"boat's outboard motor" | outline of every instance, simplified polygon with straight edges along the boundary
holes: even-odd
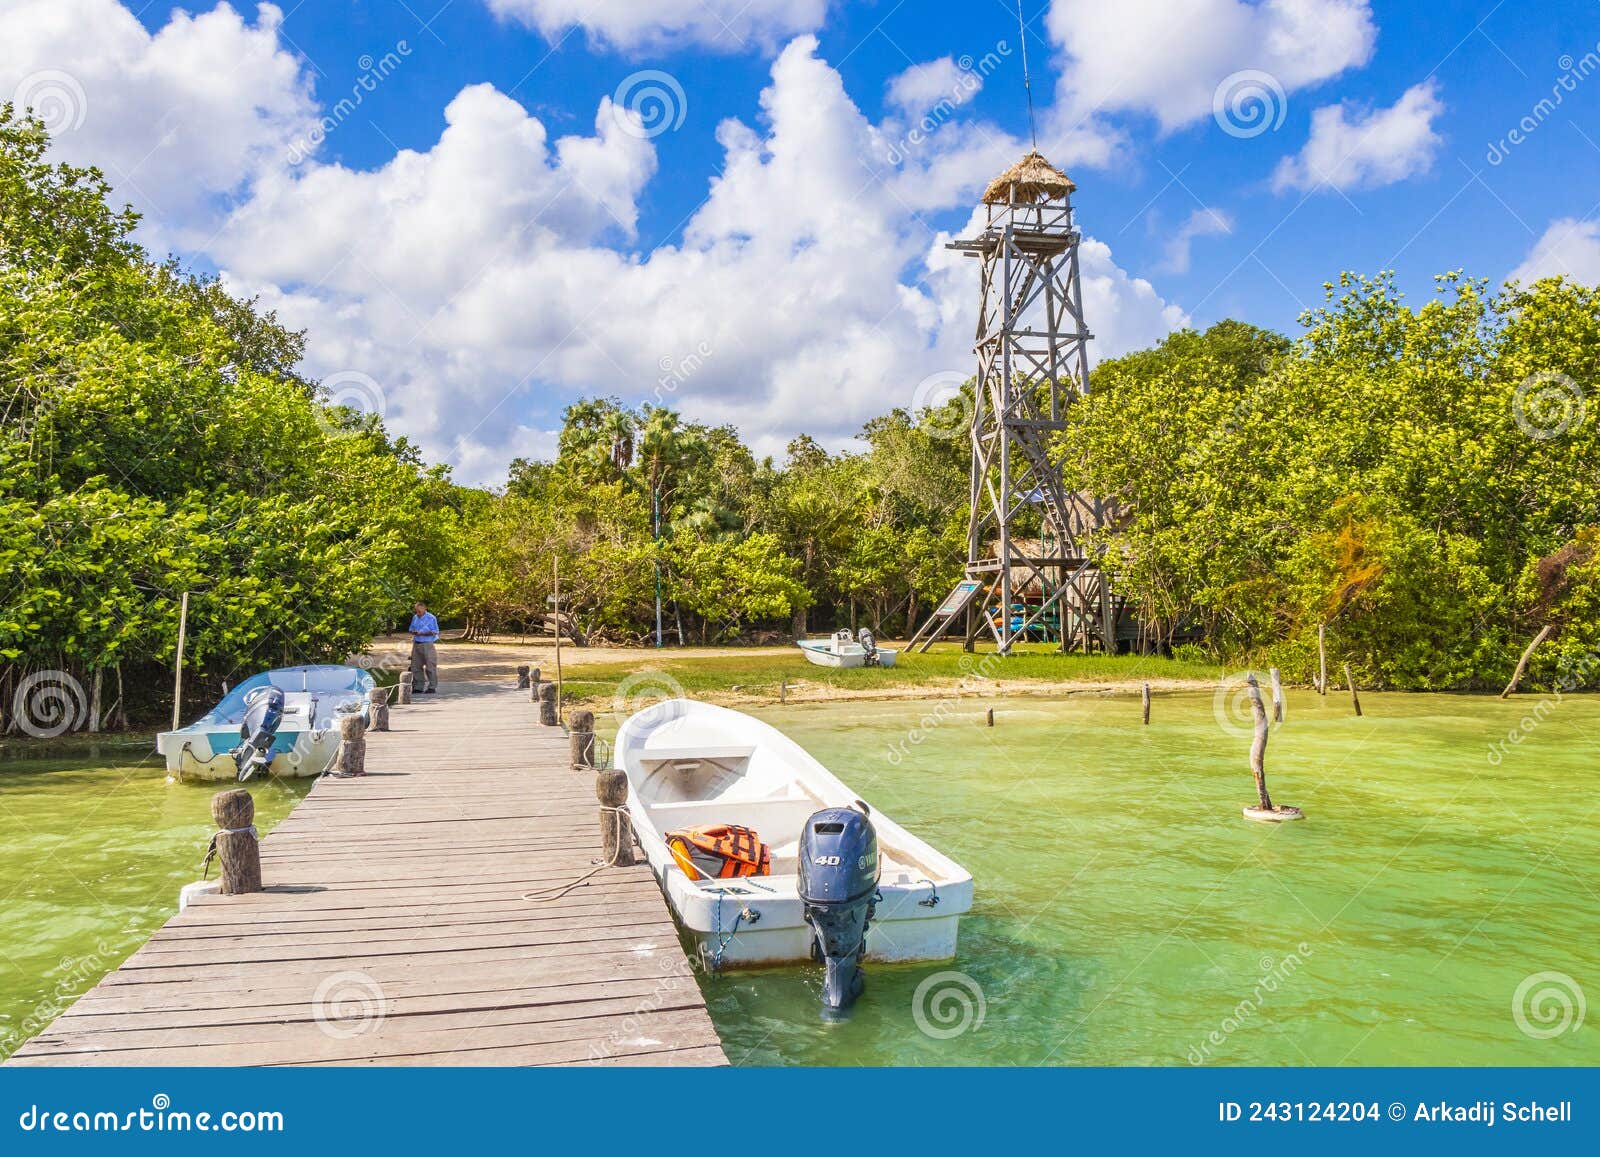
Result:
[[[879,657],[874,637],[868,629],[862,628],[858,633],[858,641],[865,651],[864,665],[869,666],[879,666]]]
[[[269,770],[275,754],[273,747],[284,713],[285,696],[282,690],[272,685],[252,691],[246,700],[247,710],[241,726],[241,744],[231,752],[237,764],[239,781],[246,781],[258,772],[265,774]]]
[[[861,993],[865,983],[860,967],[868,926],[874,914],[879,875],[879,858],[875,829],[863,809],[831,808],[813,814],[806,822],[798,845],[799,891],[804,917],[813,932],[812,956],[826,966],[823,995],[823,1017],[830,1020],[841,1016]]]

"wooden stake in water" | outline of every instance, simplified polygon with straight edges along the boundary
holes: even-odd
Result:
[[[1316,689],[1320,695],[1326,696],[1328,688],[1327,661],[1325,642],[1325,625],[1319,624],[1318,631],[1319,675]]]
[[[1151,708],[1151,691],[1149,683],[1144,683],[1142,690],[1142,712],[1143,724],[1148,726],[1150,722]]]
[[[992,707],[986,710],[986,727],[994,727],[994,711]]]
[[[1269,671],[1273,705],[1273,722],[1280,724],[1284,721],[1284,705],[1282,684],[1279,668],[1273,667]]]
[[[1269,722],[1257,679],[1252,672],[1247,677],[1248,694],[1255,723],[1249,761],[1258,792],[1258,806],[1243,808],[1245,818],[1270,822],[1301,819],[1304,815],[1299,808],[1274,806],[1267,789],[1264,760],[1269,734]]]
[[[1363,714],[1356,685],[1353,678],[1349,664],[1345,662],[1344,671],[1346,680],[1350,693],[1355,714],[1358,718]]]
[[[181,598],[180,621],[177,643],[174,700],[172,723],[172,730],[177,731],[181,726],[181,686],[186,638],[186,626],[189,592],[184,591]]]

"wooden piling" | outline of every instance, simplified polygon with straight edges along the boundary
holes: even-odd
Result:
[[[1273,722],[1280,725],[1284,719],[1284,696],[1280,672],[1278,668],[1272,667],[1269,671],[1273,708]]]
[[[1247,675],[1247,686],[1254,724],[1250,758],[1250,765],[1258,793],[1258,806],[1244,806],[1243,813],[1246,818],[1259,821],[1276,822],[1303,819],[1303,812],[1297,807],[1274,805],[1267,790],[1264,761],[1270,727],[1258,682],[1253,672]]]
[[[994,727],[994,709],[991,707],[986,710],[985,726],[989,727]]]
[[[592,769],[594,765],[595,737],[594,732],[595,713],[586,709],[580,709],[572,713],[570,728],[570,763],[574,770]]]
[[[635,862],[633,850],[633,834],[630,820],[625,807],[628,796],[628,780],[625,772],[619,769],[605,769],[598,772],[596,779],[596,794],[601,806],[599,814],[602,838],[603,862],[615,866],[630,866]]]
[[[371,730],[378,732],[388,732],[389,726],[388,689],[379,687],[375,687],[370,690],[368,695]]]
[[[341,742],[332,767],[332,773],[339,776],[357,777],[365,775],[365,757],[366,753],[365,722],[358,713],[343,715],[340,720],[340,730]]]
[[[220,867],[220,894],[231,895],[261,892],[263,888],[258,834],[254,826],[254,801],[249,792],[243,789],[232,789],[216,793],[212,800],[211,813],[220,830],[213,836],[213,844]]]
[[[786,703],[787,695],[787,683],[786,679],[780,680],[780,704]]]
[[[1327,659],[1325,641],[1325,624],[1319,624],[1318,631],[1319,673],[1316,689],[1321,696],[1327,696],[1328,688]]]
[[[558,721],[556,702],[556,695],[557,689],[555,683],[547,683],[540,684],[539,693],[539,709],[540,723],[545,726],[558,726]]]
[[[409,671],[401,673],[397,685],[397,705],[409,705],[412,700],[412,675]]]
[[[1151,689],[1149,683],[1144,683],[1142,689],[1142,716],[1143,724],[1148,726],[1150,722],[1151,710]]]
[[[530,687],[530,665],[523,664],[516,667],[517,684],[516,685],[518,689],[525,689]]]
[[[1347,684],[1351,697],[1355,714],[1358,718],[1363,714],[1356,685],[1352,675],[1349,663],[1344,663],[1344,672]]]

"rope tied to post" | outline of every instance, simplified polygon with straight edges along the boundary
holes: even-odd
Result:
[[[202,866],[202,880],[207,879],[210,865],[218,851],[217,842],[218,836],[247,833],[259,840],[259,832],[253,823],[247,826],[238,828],[225,828],[213,833],[208,844]]]
[[[621,843],[611,856],[588,871],[570,881],[525,893],[520,897],[526,902],[539,903],[552,901],[561,898],[605,869],[617,866],[622,853]],[[626,806],[614,807],[602,805],[599,811],[614,813],[626,813]]]

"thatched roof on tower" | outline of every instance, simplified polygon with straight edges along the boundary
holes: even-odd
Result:
[[[986,189],[982,198],[983,202],[993,204],[1026,203],[1063,198],[1075,190],[1076,186],[1066,174],[1052,165],[1036,150],[1031,150],[1016,163],[993,180]]]

